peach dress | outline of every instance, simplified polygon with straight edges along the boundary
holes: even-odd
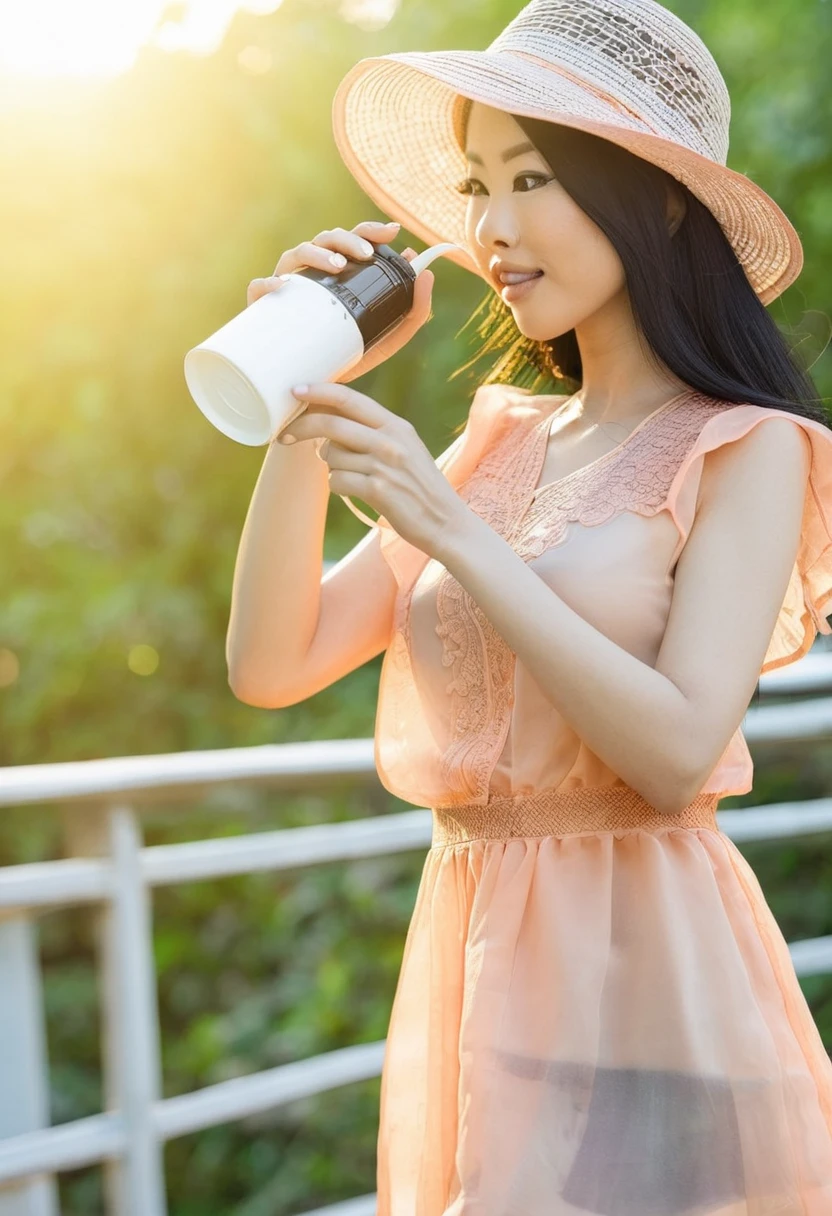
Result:
[[[680,815],[660,815],[583,744],[476,604],[440,563],[409,544],[381,518],[381,547],[398,583],[393,632],[382,664],[375,738],[378,775],[393,795],[433,810],[433,834],[410,923],[390,1020],[382,1079],[378,1157],[378,1216],[683,1216],[830,1216],[832,1212],[832,1066],[797,980],[787,947],[753,872],[714,818],[719,798],[752,788],[752,759],[739,729],[694,801]],[[626,650],[652,665],[659,651],[673,592],[674,567],[692,525],[704,454],[743,435],[772,415],[789,417],[809,435],[813,456],[799,553],[762,671],[788,664],[805,654],[832,609],[832,431],[789,413],[685,392],[651,413],[621,444],[583,468],[539,488],[553,412],[569,399],[488,384],[474,395],[465,430],[437,461],[463,498],[571,607]]]

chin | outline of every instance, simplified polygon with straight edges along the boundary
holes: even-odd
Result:
[[[558,306],[546,308],[545,301],[529,299],[519,300],[510,306],[516,326],[523,336],[534,341],[549,341],[570,331],[575,325],[575,319],[563,316]]]
[[[571,322],[552,322],[552,320],[542,323],[537,322],[531,317],[523,317],[522,312],[518,311],[514,316],[516,326],[522,335],[528,339],[539,342],[551,341],[569,332],[575,325]]]

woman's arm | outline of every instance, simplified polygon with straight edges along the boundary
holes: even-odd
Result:
[[[585,743],[602,761],[657,809],[672,815],[687,806],[704,785],[747,710],[788,584],[797,551],[810,461],[810,443],[800,425],[775,416],[743,437],[708,453],[703,463],[697,516],[677,564],[673,600],[663,641],[653,668],[610,640],[569,607],[487,523],[466,507],[443,533],[436,556],[470,594],[551,701]]]
[[[326,466],[318,459],[313,442],[286,447],[273,443],[267,451],[249,506],[238,549],[234,573],[226,651],[230,687],[238,698],[253,705],[270,698],[277,703],[283,688],[292,685],[315,632],[319,615],[324,533],[329,495]]]

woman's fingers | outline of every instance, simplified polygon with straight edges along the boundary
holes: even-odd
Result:
[[[400,228],[400,223],[391,221],[364,221],[355,226],[354,231],[372,240],[383,241],[391,239]]]
[[[426,269],[416,276],[414,284],[413,303],[410,311],[406,316],[406,320],[417,328],[421,326],[428,317],[430,311],[432,290],[436,278],[431,270]],[[417,256],[414,250],[409,247],[402,254],[410,262]]]
[[[343,269],[348,256],[355,257],[366,257],[367,255],[354,248],[348,250],[348,254],[341,252],[339,246],[345,242],[333,238],[332,234],[322,234],[314,240],[305,241],[282,254],[275,268],[274,274],[291,273],[306,266],[330,272],[334,270]]]
[[[269,292],[277,290],[294,271],[308,266],[334,274],[343,269],[348,258],[355,260],[369,260],[375,252],[375,244],[388,242],[393,239],[401,225],[396,222],[363,221],[350,230],[339,228],[322,231],[313,238],[283,252],[280,257],[271,276],[252,280],[247,287],[247,306]]]
[[[272,291],[278,290],[282,283],[286,281],[288,275],[284,276],[272,276],[265,278],[254,279],[248,284],[246,298],[247,307],[262,297]]]
[[[306,412],[300,415],[282,431],[278,441],[283,442],[287,433],[297,441],[313,439],[318,450],[325,440],[330,440],[355,452],[366,452],[375,441],[374,432],[376,428],[369,427],[365,424],[336,414],[312,413]]]
[[[425,269],[418,275],[414,284],[414,293],[411,313],[418,317],[418,323],[420,324],[427,320],[430,313],[432,298],[432,292],[435,280],[433,272],[429,269]]]
[[[320,407],[327,411],[331,408],[338,418],[349,419],[366,426],[378,428],[401,420],[369,395],[336,382],[322,381],[316,383],[293,387],[292,392],[297,399],[307,403],[307,410],[299,416],[298,420],[302,425],[313,425],[320,420]],[[306,419],[313,419],[312,424],[306,423]],[[292,430],[296,424],[291,423]]]
[[[375,456],[365,451],[357,451],[328,438],[320,438],[314,441],[318,457],[333,469],[369,474],[373,472],[377,464]]]
[[[305,265],[327,270],[342,269],[348,257],[354,260],[368,260],[375,252],[375,244],[390,239],[395,226],[387,223],[378,228],[368,221],[358,225],[352,230],[340,228],[322,231],[313,238],[285,252],[278,261],[274,274],[289,273]]]

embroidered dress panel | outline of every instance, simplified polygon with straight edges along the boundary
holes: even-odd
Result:
[[[477,391],[465,430],[438,462],[467,505],[493,528],[563,600],[600,631],[646,663],[656,662],[672,601],[675,568],[693,522],[704,455],[773,416],[788,417],[810,435],[813,457],[801,549],[762,670],[784,665],[807,651],[817,631],[831,632],[825,615],[832,607],[832,433],[822,425],[782,411],[724,401],[690,389],[647,416],[622,442],[590,463],[552,482],[541,484],[553,415],[568,398],[533,395],[511,386],[489,385]],[[419,806],[449,807],[545,790],[621,785],[619,777],[585,746],[467,592],[437,560],[408,545],[382,520],[382,550],[399,582],[391,637],[382,667],[376,723],[376,763],[381,780],[392,793]],[[750,791],[754,768],[742,731],[738,728],[700,792],[725,795]]]

